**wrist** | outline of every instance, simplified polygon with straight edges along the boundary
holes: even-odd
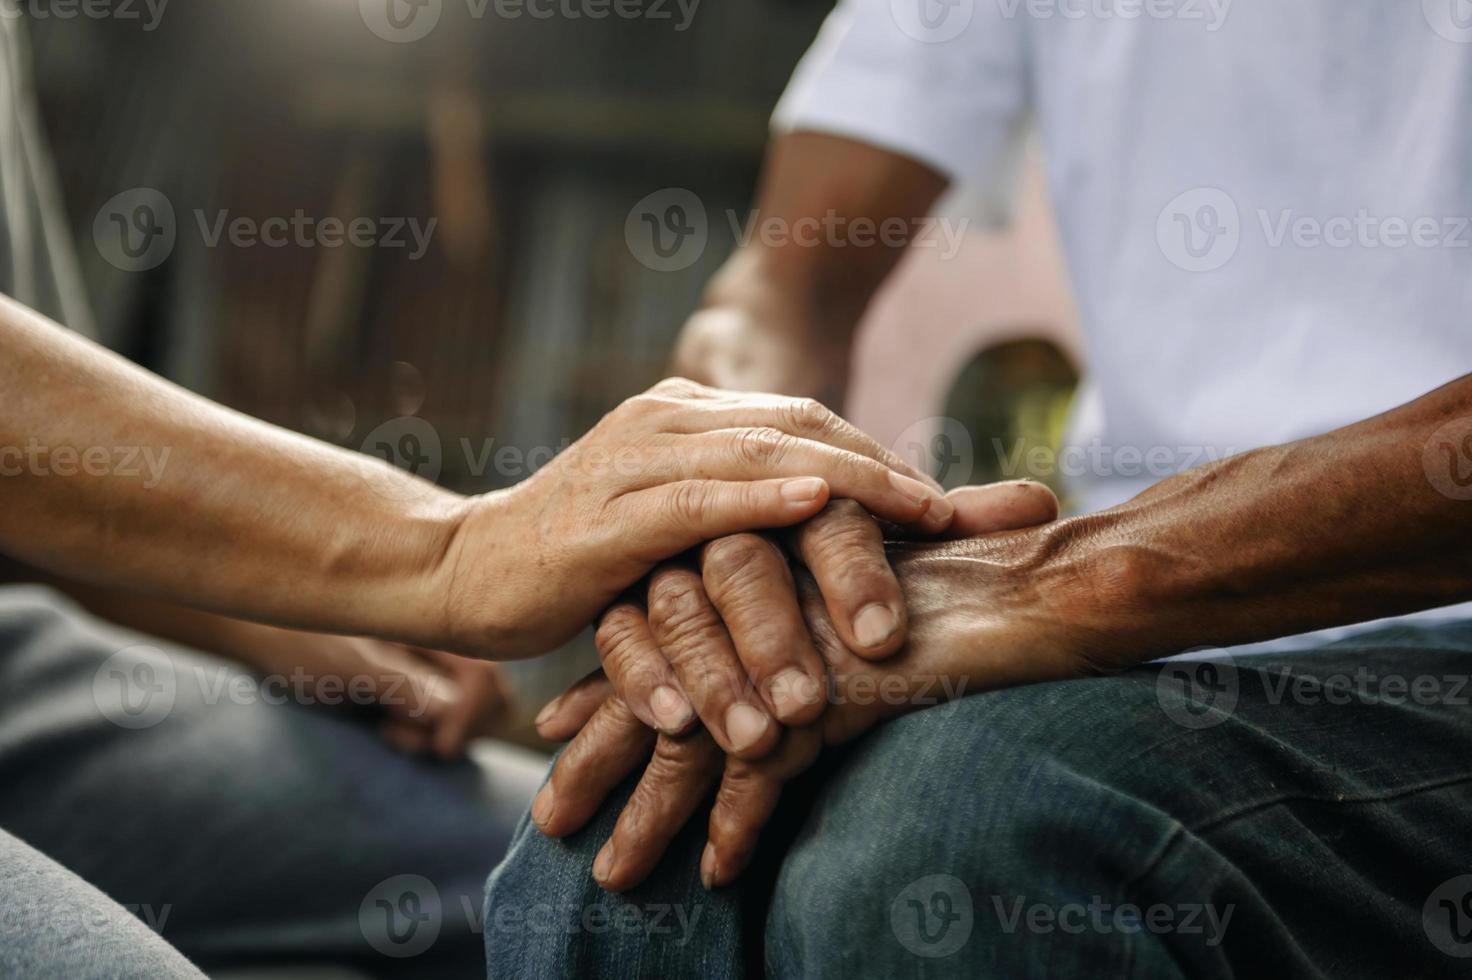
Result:
[[[512,488],[461,500],[442,515],[437,558],[431,571],[425,576],[424,622],[436,624],[432,636],[414,641],[433,648],[493,660],[512,659],[524,655],[521,619],[516,610],[519,592],[531,576],[518,572],[515,564],[528,548],[516,537],[526,522],[516,514],[516,501],[530,484],[524,483]]]
[[[806,346],[851,348],[869,294],[861,292],[856,300],[854,291],[825,271],[823,264],[803,261],[804,255],[796,256],[760,248],[747,248],[737,253],[711,280],[704,295],[702,309],[730,311],[758,324],[772,323],[792,332],[793,340]]]
[[[399,506],[386,532],[381,537],[381,567],[386,571],[381,589],[368,589],[365,628],[339,631],[346,634],[372,636],[446,650],[463,650],[468,637],[455,598],[461,584],[464,543],[481,498],[462,497],[433,488],[433,492]]]
[[[1106,522],[1089,516],[953,542],[919,565],[925,576],[939,575],[943,589],[905,589],[914,612],[917,594],[938,596],[951,632],[959,636],[972,676],[986,678],[986,687],[1001,686],[1112,672],[1168,651],[1168,638],[1151,622],[1149,592],[1153,572],[1140,550],[1120,545]]]
[[[1032,576],[1047,584],[1041,599],[1046,618],[1055,624],[1063,643],[1074,652],[1086,673],[1109,673],[1184,649],[1194,643],[1192,621],[1200,612],[1190,612],[1189,564],[1178,560],[1167,548],[1146,546],[1128,526],[1135,514],[1120,510],[1069,519],[1038,529],[1039,539]]]

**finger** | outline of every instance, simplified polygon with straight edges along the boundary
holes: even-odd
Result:
[[[430,726],[450,717],[463,706],[463,692],[454,680],[426,664],[403,668],[398,674],[378,676],[375,680],[379,686],[376,698],[389,714],[423,726]]]
[[[605,702],[557,759],[550,777],[534,800],[531,813],[534,823],[548,836],[561,837],[582,827],[596,812],[611,790],[647,758],[656,733],[643,724],[624,703],[615,697]]]
[[[435,754],[444,759],[459,758],[464,754],[471,740],[491,728],[504,706],[499,687],[492,672],[482,669],[494,666],[486,662],[467,661],[462,665],[447,665],[454,674],[461,695],[454,708],[436,722],[433,732],[433,747]]]
[[[721,774],[724,755],[706,731],[701,731],[685,738],[659,737],[646,770],[621,813],[612,834],[593,862],[593,876],[603,888],[615,892],[632,888],[648,876],[682,827],[689,821]]]
[[[615,692],[600,667],[591,672],[541,709],[534,722],[539,736],[548,741],[558,742],[570,740],[583,728],[602,705]]]
[[[686,732],[695,723],[696,715],[653,637],[645,609],[633,603],[624,602],[613,605],[604,615],[595,634],[595,644],[606,675],[621,698],[645,724],[665,734],[676,735]]]
[[[818,726],[788,731],[781,748],[772,757],[753,763],[728,758],[709,820],[709,838],[700,863],[702,885],[709,889],[729,884],[748,866],[755,851],[760,833],[774,811],[785,783],[812,765],[821,751],[822,736]]]
[[[432,738],[430,730],[422,724],[399,717],[388,717],[379,726],[380,736],[392,747],[403,753],[411,755],[421,755],[427,752],[430,747]]]
[[[834,500],[821,513],[789,534],[804,565],[817,581],[829,613],[844,645],[865,659],[878,660],[894,654],[902,647],[908,626],[905,598],[885,551],[883,533],[875,520],[854,501]]]
[[[822,714],[824,665],[813,647],[795,597],[795,585],[785,556],[770,540],[756,534],[740,534],[718,539],[703,546],[700,555],[703,587],[734,645],[745,674],[773,714],[786,725],[808,724]]]
[[[443,670],[416,654],[412,648],[373,639],[353,639],[346,642],[356,661],[350,671],[344,665],[338,675],[345,684],[369,684],[374,699],[389,715],[406,720],[422,727],[447,716],[456,709],[461,696],[458,686]]]
[[[515,691],[506,668],[502,663],[450,653],[425,647],[411,646],[410,651],[428,661],[457,682],[464,676],[484,677],[487,682],[484,698],[488,704],[494,703],[504,710],[509,709],[516,700]]]
[[[816,476],[827,481],[832,496],[856,499],[875,515],[932,534],[946,530],[955,509],[946,496],[923,483],[868,457],[819,442],[800,438],[773,428],[737,428],[679,437],[671,454],[675,469],[689,477],[731,480]]]
[[[684,565],[667,564],[651,576],[649,594],[649,622],[656,641],[702,721],[724,751],[745,758],[760,758],[776,746],[780,731],[751,687],[726,629],[707,596],[700,575]]]
[[[428,725],[432,733],[432,749],[437,756],[446,759],[461,758],[472,739],[491,732],[507,707],[504,690],[499,680],[500,666],[493,663],[417,646],[409,646],[404,648],[409,655],[441,673],[455,691],[454,702],[447,708],[434,714]]]
[[[838,745],[857,737],[877,722],[883,712],[884,698],[876,699],[872,686],[860,694],[853,686],[864,678],[873,678],[873,669],[855,655],[842,641],[827,611],[826,603],[814,578],[805,570],[799,569],[796,574],[798,599],[815,646],[829,669],[829,686],[832,708],[825,713],[819,724],[825,745]]]
[[[671,421],[664,431],[692,434],[718,429],[773,428],[807,440],[824,443],[874,460],[923,483],[940,493],[945,491],[930,475],[914,467],[897,454],[881,445],[861,430],[815,399],[772,395],[721,392],[717,389],[707,389],[706,403],[671,414]]]
[[[651,564],[677,555],[711,539],[743,531],[790,526],[813,516],[829,501],[829,486],[821,478],[800,476],[792,479],[752,480],[729,480],[685,479],[631,492],[618,498],[616,521],[628,529],[627,540],[635,543],[634,555]]]
[[[1059,502],[1052,490],[1042,484],[1031,481],[1013,481],[982,486],[961,487],[951,492],[949,496],[955,507],[955,516],[949,531],[950,536],[967,537],[1031,527],[1056,520],[1059,513]]]

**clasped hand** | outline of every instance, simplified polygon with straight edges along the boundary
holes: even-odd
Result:
[[[884,528],[857,499],[836,500],[798,527],[775,535],[742,533],[705,542],[685,560],[663,564],[647,579],[647,601],[626,597],[606,610],[596,635],[602,667],[544,708],[537,721],[542,736],[570,741],[533,806],[532,818],[547,835],[563,836],[584,827],[614,788],[643,765],[643,775],[591,871],[602,887],[615,891],[631,888],[649,874],[678,830],[694,815],[718,783],[700,875],[707,888],[729,883],[750,863],[760,831],[775,809],[783,784],[813,764],[823,746],[846,742],[884,718],[981,688],[1069,674],[1075,666],[1061,651],[1048,651],[1045,631],[1021,636],[1007,610],[1041,608],[1029,591],[1048,587],[1002,570],[1026,567],[1033,537],[1001,533],[1046,524],[1057,516],[1057,499],[1038,483],[1010,483],[953,492],[950,541],[885,541]]]

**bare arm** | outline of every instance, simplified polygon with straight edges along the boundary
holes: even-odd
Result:
[[[1108,640],[1100,655],[1134,661],[1193,645],[1242,643],[1411,612],[1472,599],[1472,500],[1456,484],[1472,467],[1472,374],[1392,411],[1316,438],[1245,453],[1164,481],[1122,507],[1066,523],[1053,532],[1058,562],[1077,561],[1095,593],[1096,615]]]
[[[0,495],[0,550],[52,573],[257,621],[351,635],[369,635],[500,659],[538,654],[568,638],[656,563],[706,540],[746,528],[786,526],[818,512],[831,494],[851,497],[898,522],[918,522],[937,498],[936,492],[880,462],[884,451],[820,406],[793,399],[734,395],[682,381],[667,382],[619,407],[553,463],[510,491],[462,499],[381,463],[251,420],[170,385],[9,300],[0,300]],[[136,469],[140,456],[159,464]]]
[[[424,587],[452,539],[459,498],[385,465],[273,427],[210,403],[58,328],[18,304],[0,299],[0,390],[5,393],[0,422],[4,507],[0,509],[0,548],[31,564],[66,576],[286,624],[339,631],[394,632],[397,606],[429,615],[442,600]]]
[[[643,756],[615,757],[610,730],[653,744],[660,766],[650,765],[620,822],[618,860],[602,867],[604,886],[618,891],[643,879],[689,812],[726,770],[710,820],[710,846],[701,864],[706,882],[724,885],[747,864],[784,781],[813,762],[819,742],[848,742],[885,718],[949,697],[1025,683],[1072,678],[1114,670],[1191,648],[1252,642],[1472,600],[1472,374],[1394,411],[1321,436],[1244,454],[1168,479],[1125,505],[1094,515],[950,542],[893,544],[890,553],[910,606],[909,642],[892,658],[875,663],[851,653],[814,581],[799,571],[803,610],[814,642],[831,675],[831,702],[818,725],[792,731],[777,752],[762,760],[722,759],[714,746],[640,732],[638,720],[600,674],[571,690],[537,721],[546,738],[578,737],[563,755],[543,796],[557,800],[532,811],[546,832],[561,836],[578,828]],[[1035,486],[976,488],[971,526],[1015,527],[1050,516],[1046,492]],[[819,533],[812,521],[796,532],[800,542]],[[757,582],[731,582],[712,586],[757,590]],[[1013,498],[1032,498],[1031,517]]]
[[[897,218],[909,227],[925,216],[946,186],[946,179],[922,164],[871,145],[834,136],[799,132],[779,136],[771,145],[757,201],[756,222],[777,221],[785,233],[772,236],[757,233],[729,259],[708,286],[703,307],[686,325],[675,352],[675,372],[720,387],[815,397],[835,408],[841,408],[854,332],[869,303],[902,254],[904,247],[854,236],[855,221],[874,227]]]

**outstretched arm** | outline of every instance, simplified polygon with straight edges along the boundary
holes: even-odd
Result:
[[[951,697],[1002,687],[1111,671],[1193,647],[1245,643],[1472,600],[1472,379],[1470,375],[1391,412],[1322,436],[1250,452],[1168,479],[1125,505],[1094,515],[950,542],[892,544],[889,551],[909,605],[910,639],[894,658],[874,663],[849,651],[811,577],[798,573],[804,615],[830,676],[830,705],[817,726],[790,731],[767,760],[724,759],[700,734],[682,740],[644,735],[662,764],[649,767],[620,825],[642,830],[636,840],[625,832],[617,861],[596,870],[609,889],[628,888],[649,872],[672,834],[725,771],[710,825],[710,844],[701,872],[709,884],[728,883],[746,864],[783,781],[812,762],[818,743],[848,741],[885,718]],[[612,754],[610,731],[638,732],[638,721],[600,675],[564,694],[537,722],[547,738],[578,737],[560,760],[537,817],[546,832],[561,836],[576,829],[643,756]],[[1041,487],[999,487],[973,491],[972,520],[979,530],[989,513],[999,527],[1017,527],[1023,514],[1012,499],[1021,491],[1036,498],[1035,521],[1050,516]]]
[[[168,384],[9,300],[0,300],[0,495],[0,550],[40,568],[82,581],[122,588],[247,619],[351,635],[369,635],[499,659],[539,654],[573,635],[656,563],[710,538],[752,528],[786,526],[813,515],[833,496],[848,496],[898,522],[918,522],[938,498],[937,492],[890,467],[881,448],[816,404],[788,398],[737,395],[674,380],[620,406],[553,463],[510,491],[462,499],[384,464],[249,419]]]

